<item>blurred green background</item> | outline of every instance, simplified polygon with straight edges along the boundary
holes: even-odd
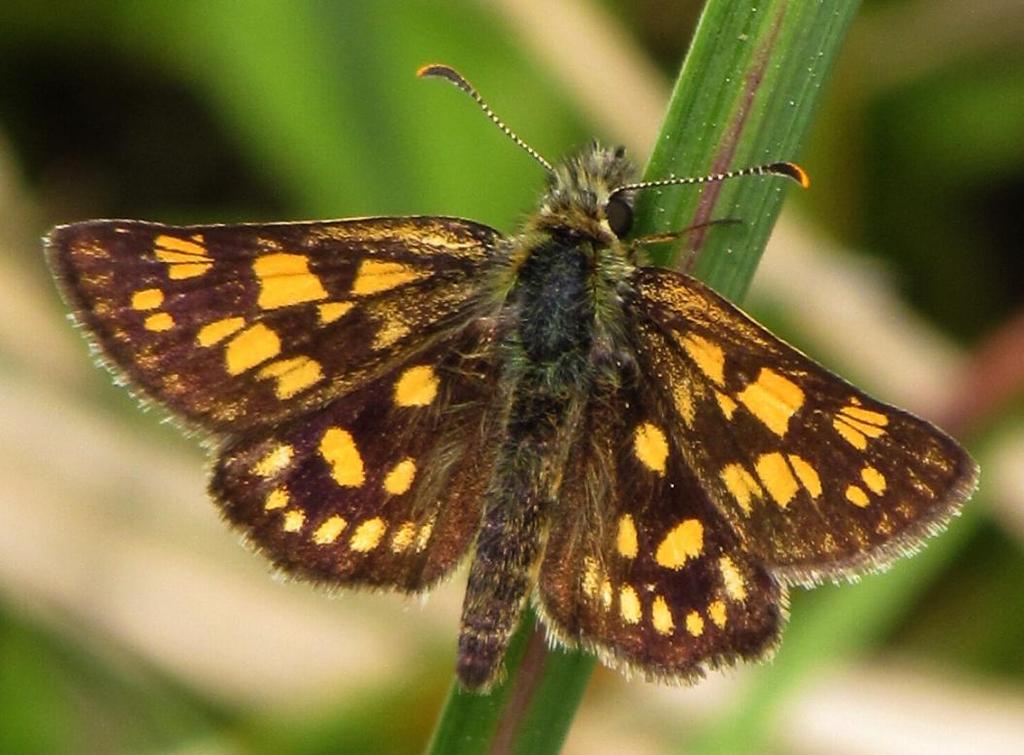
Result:
[[[205,498],[203,450],[111,384],[67,322],[37,241],[52,224],[96,217],[134,217],[180,223],[405,213],[461,215],[510,231],[538,197],[542,172],[450,87],[414,78],[417,66],[442,61],[460,68],[525,139],[551,159],[597,135],[646,155],[700,7],[698,2],[399,2],[40,0],[0,5],[0,741],[1,753],[415,752],[426,742],[449,683],[461,587],[459,577],[422,604],[387,595],[330,595],[271,578],[264,563],[244,550]],[[983,489],[953,526],[917,558],[851,586],[794,595],[790,630],[774,665],[716,675],[694,689],[670,689],[596,672],[566,746],[567,752],[669,752],[712,747],[743,721],[758,720],[746,751],[807,753],[1018,752],[1024,745],[1024,411],[1024,6],[1007,0],[878,0],[866,2],[835,69],[809,143],[799,158],[812,174],[812,190],[791,197],[747,303],[753,312],[802,348],[876,394],[943,423],[969,444],[983,467]]]

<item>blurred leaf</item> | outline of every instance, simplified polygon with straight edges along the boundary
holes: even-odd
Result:
[[[459,214],[505,228],[536,199],[541,173],[454,90],[412,76],[427,61],[451,62],[466,73],[510,124],[549,158],[586,137],[567,98],[509,36],[491,5],[477,2],[376,2],[184,0],[171,4],[94,0],[72,7],[58,0],[7,4],[0,11],[0,115],[4,154],[35,180],[31,155],[48,153],[80,191],[102,207],[111,181],[129,195],[143,182],[155,216],[170,219],[197,211],[239,220],[279,205],[293,217],[403,212]],[[826,125],[835,186],[814,197],[835,230],[837,213],[861,218],[873,245],[886,253],[905,248],[909,285],[961,334],[990,326],[1020,287],[1019,243],[1021,83],[1017,50],[993,47],[975,62],[953,53],[946,67],[871,102],[864,101],[863,70],[844,71],[844,110]],[[0,616],[0,751],[149,751],[241,743],[271,751],[316,752],[381,745],[406,752],[423,735],[439,692],[423,674],[365,690],[361,700],[340,699],[324,718],[261,713],[254,723],[148,669],[144,659],[79,650],[74,641]],[[696,735],[696,750],[764,750],[778,709],[823,666],[862,651],[901,622],[908,651],[1020,679],[1020,546],[991,525],[978,537],[977,501],[922,556],[860,584],[796,595],[794,618],[775,664],[755,671],[751,690]],[[727,159],[729,166],[800,157],[801,138],[855,4],[826,0],[816,3],[709,4],[647,174],[651,178],[707,172]],[[644,195],[637,227],[674,231],[707,216],[745,221],[685,240],[700,247],[695,271],[731,297],[743,294],[786,182],[754,178],[723,184],[717,193],[682,187]],[[552,750],[563,738],[593,663],[588,655],[553,655],[518,740],[521,749]],[[108,70],[118,75],[90,104],[117,127],[85,167],[61,150],[82,135],[83,106],[97,88],[68,101],[38,83],[62,79],[67,91],[79,86],[69,67],[102,79]],[[474,750],[459,734],[482,721],[476,750],[484,747],[498,722],[501,700],[476,697],[464,704],[461,719],[447,718],[446,751]],[[35,199],[43,217],[57,213],[63,198],[44,170]],[[171,177],[154,179],[139,162],[119,163],[116,156],[135,146]],[[193,161],[223,150],[230,158],[210,162],[202,175],[180,158],[187,149]],[[915,16],[926,34],[940,7],[921,2]],[[652,0],[646,10],[659,30],[671,9]],[[627,23],[644,8],[619,2],[620,17]],[[49,131],[32,127],[49,108]],[[22,101],[6,96],[13,86],[28,94]],[[154,113],[162,128],[140,130]],[[751,79],[768,47],[770,63]],[[167,190],[191,191],[191,205]],[[202,203],[224,183],[224,198]],[[24,256],[38,263],[38,248],[27,246]],[[731,130],[746,106],[744,129]],[[396,716],[423,709],[415,721]]]
[[[7,612],[0,612],[0,733],[0,753],[106,752],[155,750],[174,747],[193,738],[205,736],[230,718],[229,714],[150,667],[142,660],[113,647],[97,653],[100,643],[84,647],[58,633],[22,621]]]
[[[690,755],[768,751],[778,714],[795,693],[826,668],[833,667],[874,642],[887,631],[892,630],[928,584],[953,562],[977,530],[984,503],[975,499],[941,536],[930,541],[926,549],[912,558],[900,561],[885,573],[866,576],[859,583],[820,587],[791,613],[791,624],[784,630],[781,648],[773,661],[754,670],[748,683],[723,712],[695,731],[681,750]]]
[[[873,103],[867,136],[874,161],[868,166],[864,237],[869,247],[882,251],[906,272],[901,284],[911,301],[935,322],[961,339],[982,335],[1021,305],[1024,267],[1018,250],[1024,229],[1017,211],[1024,196],[1024,81],[1024,66],[1005,66],[1002,60],[983,66],[958,66],[953,70],[916,81]]]
[[[0,732],[0,751],[12,753],[45,753],[69,751],[73,728],[72,718],[54,661],[51,648],[46,647],[36,636],[5,616],[0,615]]]
[[[496,92],[494,104],[519,130],[553,134],[560,143],[572,141],[578,130],[550,90],[534,89],[528,102],[499,96],[521,85],[527,64],[480,5],[464,2],[387,4],[357,0],[341,4],[304,0],[286,4],[270,0],[254,0],[241,10],[233,0],[210,0],[200,3],[165,5],[127,3],[139,23],[149,30],[163,57],[206,91],[258,164],[273,175],[303,213],[323,217],[405,213],[428,214],[454,213],[497,224],[517,216],[528,188],[540,182],[536,168],[485,124],[472,104],[437,84],[418,80],[414,72],[426,62],[467,63],[466,73],[487,75],[473,80],[484,92]],[[469,67],[475,61],[502,59],[507,65]]]

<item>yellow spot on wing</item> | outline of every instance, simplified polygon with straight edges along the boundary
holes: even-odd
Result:
[[[355,306],[353,302],[331,302],[318,305],[318,313],[321,326],[337,321]]]
[[[245,324],[244,318],[240,317],[232,317],[214,321],[202,327],[197,334],[197,341],[200,346],[208,347],[217,343],[241,329]]]
[[[756,380],[737,395],[737,399],[759,420],[775,434],[782,436],[787,432],[790,418],[804,404],[804,393],[795,383],[769,368],[762,368]]]
[[[325,432],[321,440],[319,448],[321,455],[331,466],[332,478],[340,485],[344,487],[360,487],[363,483],[365,478],[362,458],[355,443],[353,436],[347,431],[333,426]]]
[[[437,394],[439,382],[434,368],[428,365],[420,365],[407,368],[395,383],[394,396],[395,403],[400,407],[427,406],[432,403]]]
[[[889,419],[883,414],[865,409],[854,404],[843,407],[833,420],[833,426],[840,435],[858,450],[866,450],[868,438],[876,438],[886,433],[882,428],[888,425]]]
[[[311,387],[324,378],[320,363],[306,356],[301,356],[272,362],[265,367],[258,373],[260,378],[276,377],[275,393],[279,399],[285,400]]]
[[[177,252],[188,257],[189,260],[195,257],[207,257],[207,251],[203,245],[203,237],[199,235],[193,237],[194,240],[188,240],[168,235],[158,235],[154,241],[154,246],[164,250]]]
[[[634,449],[636,456],[644,466],[660,475],[664,475],[666,468],[665,464],[668,454],[668,447],[666,438],[662,430],[649,422],[645,422],[638,426],[634,434]]]
[[[172,316],[165,312],[149,315],[144,322],[144,327],[148,330],[156,332],[160,332],[168,330],[174,327],[175,322]]]
[[[264,509],[268,511],[283,508],[288,505],[290,498],[288,492],[283,488],[275,488],[265,497]]]
[[[601,604],[604,609],[607,610],[611,607],[613,598],[613,592],[610,580],[604,579],[601,584],[600,591]]]
[[[731,599],[738,601],[743,601],[747,598],[747,593],[745,581],[742,575],[735,565],[731,558],[727,556],[724,556],[719,559],[719,567],[723,578],[723,582],[726,593]]]
[[[620,605],[620,614],[623,620],[629,624],[635,624],[639,622],[641,618],[641,606],[636,591],[630,586],[626,585],[621,588],[619,601]]]
[[[435,522],[436,517],[432,516],[428,521],[421,526],[416,539],[416,549],[418,553],[424,550],[429,542]]]
[[[323,299],[328,295],[318,276],[310,271],[308,258],[304,255],[283,253],[271,253],[259,257],[253,261],[253,270],[259,282],[260,290],[258,305],[264,309],[270,309]]]
[[[875,468],[871,466],[865,466],[861,472],[861,477],[865,484],[874,494],[879,495],[883,494],[887,487],[887,481],[883,474]]]
[[[850,405],[842,409],[841,412],[849,417],[861,422],[880,427],[886,427],[889,421],[887,416],[881,413],[865,409],[858,406]]]
[[[763,491],[760,485],[751,473],[741,463],[732,463],[722,469],[720,477],[730,493],[736,500],[745,513],[749,514],[752,509],[752,501],[755,497],[759,499],[763,497]]]
[[[712,601],[708,607],[708,613],[711,619],[717,627],[724,628],[727,620],[726,605],[721,601]]]
[[[719,391],[715,391],[715,396],[721,410],[727,420],[731,420],[737,406],[736,402],[727,395]]]
[[[652,624],[654,628],[659,634],[666,635],[671,634],[674,628],[674,623],[672,614],[664,598],[661,595],[657,595],[652,604]]]
[[[338,515],[332,515],[321,524],[314,533],[313,538],[314,542],[319,545],[332,544],[347,526],[346,520]]]
[[[415,537],[416,527],[415,523],[411,521],[406,521],[393,533],[391,544],[392,552],[399,553],[407,549],[412,543]]]
[[[833,419],[833,427],[843,439],[859,450],[865,450],[867,446],[867,437],[863,434],[842,420],[838,416]]]
[[[725,359],[723,350],[719,345],[703,337],[691,334],[682,339],[682,345],[701,371],[718,386],[724,386],[724,367]]]
[[[185,279],[200,276],[207,272],[213,263],[204,263],[202,264],[172,264],[169,268],[168,274],[170,279],[175,280]]]
[[[690,611],[686,617],[686,628],[689,634],[695,637],[698,637],[702,635],[704,630],[704,622],[701,616],[695,611]]]
[[[189,266],[194,265],[206,267],[212,264],[205,255],[200,255],[178,251],[170,251],[164,248],[156,247],[155,254],[157,259],[172,266]],[[200,262],[196,262],[197,259],[205,261]]]
[[[254,473],[262,477],[269,477],[274,475],[284,469],[291,461],[293,454],[293,449],[290,445],[285,444],[277,446],[263,457],[254,467]]]
[[[137,291],[132,295],[131,304],[132,308],[136,310],[145,310],[154,309],[160,306],[164,300],[164,293],[159,289],[151,288]]]
[[[692,394],[687,386],[679,385],[673,387],[673,397],[675,408],[680,414],[687,427],[692,427],[695,416],[695,408]]]
[[[802,458],[796,455],[790,454],[787,458],[792,466],[801,484],[808,492],[812,498],[818,498],[822,492],[822,487],[819,475],[812,465]]]
[[[758,475],[769,494],[781,508],[787,506],[799,489],[799,485],[784,457],[780,453],[775,452],[761,455],[754,466]]]
[[[280,377],[295,369],[304,363],[312,360],[304,356],[299,356],[275,361],[262,368],[258,374],[259,378],[275,378]]]
[[[855,485],[849,485],[845,492],[845,496],[849,502],[856,506],[863,508],[868,506],[870,502],[866,493],[859,487]]]
[[[876,438],[885,434],[885,431],[878,426],[865,423],[845,417],[844,415],[841,415],[846,422],[860,432],[871,438]]]
[[[154,241],[155,255],[158,260],[168,264],[168,277],[174,280],[185,279],[202,275],[208,271],[212,265],[212,261],[207,255],[207,251],[203,245],[201,236],[195,236],[196,242],[165,235],[158,235]]]
[[[238,375],[265,361],[274,357],[280,352],[281,343],[277,333],[262,323],[257,323],[241,332],[229,341],[225,351],[226,367],[229,374]]]
[[[381,324],[374,336],[372,348],[376,350],[380,350],[388,348],[411,332],[410,327],[396,316],[392,314],[387,316],[386,320]]]
[[[703,526],[698,519],[687,519],[672,529],[665,537],[659,545],[655,554],[656,562],[663,567],[676,570],[681,568],[688,559],[699,556],[703,547]]]
[[[400,263],[368,259],[363,261],[358,270],[352,286],[352,293],[358,295],[367,295],[389,290],[423,277],[423,273]]]
[[[599,580],[597,560],[588,555],[584,560],[584,572],[582,582],[582,590],[586,596],[592,598],[597,594]]]
[[[381,517],[376,517],[365,521],[359,525],[353,534],[350,541],[350,547],[357,552],[367,552],[377,547],[386,530],[386,524]]]
[[[302,527],[305,521],[305,514],[300,509],[293,509],[285,512],[283,527],[284,531],[289,532],[298,532]]]
[[[416,466],[414,462],[411,458],[406,458],[394,466],[384,479],[383,486],[385,491],[393,495],[400,495],[408,491],[411,486],[416,473]]]
[[[625,514],[619,520],[617,538],[617,548],[619,553],[623,556],[631,559],[636,557],[638,550],[638,540],[637,531],[633,519],[631,515]]]

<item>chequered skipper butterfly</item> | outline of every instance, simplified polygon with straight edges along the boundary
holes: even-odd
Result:
[[[283,571],[326,585],[426,591],[472,553],[458,645],[457,676],[467,688],[484,689],[496,679],[511,632],[528,597],[552,639],[593,651],[607,664],[660,680],[690,680],[711,667],[760,656],[777,644],[789,585],[809,585],[882,567],[939,529],[976,486],[977,466],[957,443],[927,422],[875,401],[776,338],[700,282],[684,274],[638,264],[644,239],[628,242],[634,193],[648,186],[707,182],[751,173],[805,179],[797,165],[780,163],[702,178],[635,184],[623,151],[596,146],[553,166],[510,131],[460,75],[446,66],[427,66],[420,74],[444,77],[472,96],[497,125],[548,170],[548,187],[539,209],[512,238],[468,220],[442,217],[382,217],[318,222],[177,227],[137,221],[92,221],[54,228],[45,244],[68,303],[113,370],[188,423],[221,439],[209,489],[226,518]]]

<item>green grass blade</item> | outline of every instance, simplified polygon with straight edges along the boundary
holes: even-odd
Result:
[[[427,751],[432,755],[447,753],[480,753],[485,752],[536,753],[559,752],[594,666],[594,659],[587,654],[547,649],[542,628],[537,626],[533,612],[528,610],[517,631],[505,660],[508,677],[487,696],[460,691],[454,683]]]
[[[706,6],[674,91],[666,120],[646,170],[646,177],[697,176],[745,166],[797,158],[828,74],[859,3],[834,0],[811,3],[772,0],[755,4],[711,0]],[[742,222],[698,232],[684,240],[684,252],[697,254],[693,272],[732,300],[744,296],[791,181],[775,177],[737,179],[700,188],[674,187],[644,192],[638,197],[637,226],[647,233],[671,232],[714,219],[730,219]],[[660,265],[672,262],[672,250],[664,249],[655,258]]]
[[[796,157],[807,130],[823,84],[858,4],[853,2],[791,3],[780,0],[758,4],[757,8],[724,0],[709,1],[674,90],[669,110],[644,177],[651,180],[676,175],[698,175],[735,167]],[[742,179],[702,189],[677,187],[640,193],[634,236],[673,231],[715,218],[731,218],[743,223],[715,227],[698,239],[699,256],[694,272],[734,300],[745,292],[779,209],[788,180],[775,177]],[[502,729],[502,752],[556,753],[560,750],[594,662],[578,653],[551,652],[512,731]],[[505,689],[493,706],[471,695],[450,695],[429,751],[433,755],[490,751],[507,696]],[[507,666],[513,682],[518,672],[517,659],[510,659]],[[656,261],[668,262],[667,250]]]

